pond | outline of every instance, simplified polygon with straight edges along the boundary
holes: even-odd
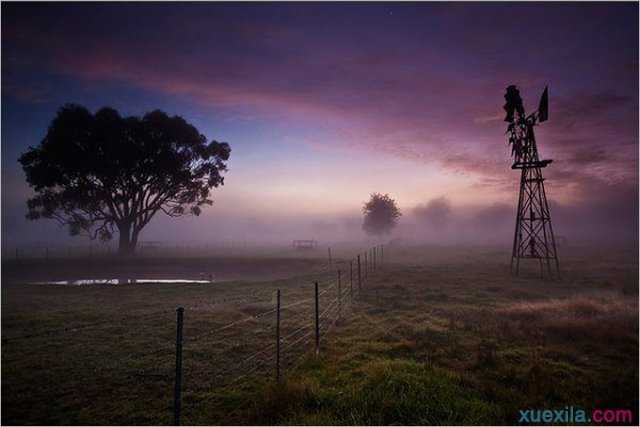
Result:
[[[48,285],[68,285],[72,286],[93,285],[118,285],[141,284],[210,284],[214,283],[213,277],[209,280],[174,279],[120,279],[93,279],[71,280],[33,282],[29,284]]]

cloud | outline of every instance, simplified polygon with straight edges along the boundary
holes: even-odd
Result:
[[[480,116],[473,119],[474,123],[481,124],[490,124],[492,125],[503,121],[504,119],[505,114],[501,112],[493,114]]]
[[[233,112],[232,117],[255,117],[285,127],[300,126],[308,136],[299,142],[326,151],[344,147],[434,167],[439,177],[462,183],[468,191],[487,195],[487,204],[515,197],[519,176],[511,170],[502,109],[504,87],[514,82],[519,85],[527,106],[536,105],[543,86],[550,83],[550,119],[537,129],[540,153],[555,160],[544,172],[549,196],[563,205],[604,211],[608,203],[631,212],[638,207],[633,192],[638,184],[637,12],[637,6],[569,5],[401,5],[392,19],[376,5],[314,5],[302,8],[296,5],[120,5],[94,4],[66,5],[7,5],[3,10],[3,95],[37,103],[57,91],[65,95],[68,87],[45,84],[53,76],[65,76],[101,96],[102,84],[115,82],[165,97],[189,101],[206,112],[211,107]],[[540,48],[532,48],[525,59],[509,42],[516,36],[536,40]],[[508,19],[515,13],[527,13],[531,24],[525,29]],[[478,224],[503,215],[494,205],[486,214],[479,213]],[[457,209],[451,208],[451,222]]]

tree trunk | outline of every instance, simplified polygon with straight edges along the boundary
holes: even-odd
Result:
[[[118,252],[120,256],[127,256],[131,255],[134,251],[136,242],[132,241],[131,230],[131,223],[127,222],[123,222],[118,224],[119,236],[119,245]]]

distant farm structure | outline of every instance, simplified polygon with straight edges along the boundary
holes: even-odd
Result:
[[[293,240],[292,245],[294,249],[299,250],[312,250],[316,248],[318,244],[316,240]]]
[[[143,241],[139,243],[139,249],[140,251],[151,252],[156,252],[160,250],[164,245],[165,244],[161,241]]]

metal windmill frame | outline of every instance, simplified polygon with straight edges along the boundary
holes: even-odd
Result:
[[[556,243],[543,178],[542,169],[552,163],[551,159],[540,160],[537,147],[534,126],[548,119],[548,91],[545,87],[538,110],[527,116],[525,112],[516,86],[508,86],[505,98],[507,102],[504,107],[507,112],[505,121],[509,122],[507,130],[508,137],[514,159],[512,169],[521,169],[520,187],[511,261],[511,272],[519,275],[521,259],[538,259],[542,276],[544,276],[544,263],[546,265],[549,276],[553,276],[552,269],[553,264],[556,274],[560,276],[560,269]]]

